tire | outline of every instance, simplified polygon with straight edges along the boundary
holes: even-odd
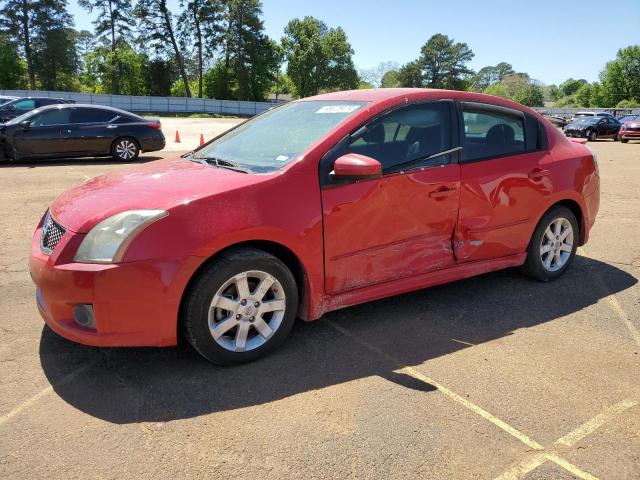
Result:
[[[563,206],[555,206],[544,215],[535,229],[527,251],[527,259],[523,267],[524,273],[533,278],[545,282],[551,281],[560,277],[569,267],[573,261],[579,240],[579,226],[575,216],[571,210]],[[570,226],[570,231],[563,237]],[[560,226],[560,232],[556,229]]]
[[[181,314],[182,325],[185,336],[194,349],[210,362],[221,365],[233,365],[253,361],[265,355],[283,343],[294,324],[298,307],[298,290],[293,274],[279,259],[261,250],[242,248],[224,254],[204,270],[195,280],[186,295]],[[259,287],[268,285],[267,289],[262,292]]]
[[[139,157],[140,149],[138,142],[134,139],[130,137],[121,137],[114,141],[111,147],[111,154],[114,160],[122,162],[130,162],[134,161]]]
[[[587,133],[587,137],[589,141],[596,141],[596,140],[598,137],[597,131],[592,129]]]
[[[619,140],[623,143],[628,143],[629,140],[627,139],[622,138]]]

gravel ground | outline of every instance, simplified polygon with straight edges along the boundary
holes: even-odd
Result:
[[[45,162],[0,167],[0,292],[0,478],[26,479],[149,478],[411,478],[585,478],[640,479],[640,241],[640,145],[603,141],[592,144],[601,159],[602,207],[590,241],[581,251],[569,273],[550,285],[532,282],[514,271],[504,271],[338,311],[315,323],[298,322],[288,342],[273,356],[235,369],[212,367],[186,347],[162,349],[98,349],[72,344],[46,329],[38,313],[27,266],[30,236],[46,205],[64,189],[121,165],[100,161]],[[162,119],[166,135],[179,128],[184,142],[166,152],[143,155],[140,161],[178,154],[206,127],[205,137],[230,126],[231,120]]]

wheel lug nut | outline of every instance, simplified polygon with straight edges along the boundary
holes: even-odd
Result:
[[[246,305],[247,302],[246,299],[242,299],[240,303],[242,304],[240,305],[244,305],[242,306]]]
[[[242,317],[242,315],[238,314],[236,315],[236,319],[241,319]]]
[[[250,320],[252,323],[255,319],[255,317],[251,317]]]
[[[260,303],[259,302],[255,302],[254,305],[256,308],[259,307]]]

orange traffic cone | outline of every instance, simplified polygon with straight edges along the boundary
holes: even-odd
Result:
[[[205,142],[204,139],[202,132],[200,135],[200,146],[204,145]]]
[[[180,136],[178,130],[176,130],[175,138],[174,142],[177,143],[181,143]]]

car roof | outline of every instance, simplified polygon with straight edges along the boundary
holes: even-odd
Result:
[[[38,112],[43,112],[55,109],[79,108],[87,108],[105,110],[111,111],[120,115],[132,116],[134,117],[141,118],[139,115],[120,109],[114,107],[94,104],[83,104],[76,103],[72,104],[57,104],[49,105],[38,108]]]
[[[447,99],[447,98],[470,102],[487,103],[527,112],[535,116],[542,118],[539,113],[530,108],[505,98],[479,93],[453,90],[418,88],[380,88],[376,89],[366,89],[345,91],[329,93],[319,95],[305,98],[297,101],[311,101],[322,100],[329,101],[333,100],[350,101],[358,101],[369,102],[373,104],[390,102],[401,103],[403,100],[408,101],[418,101],[422,99]]]

